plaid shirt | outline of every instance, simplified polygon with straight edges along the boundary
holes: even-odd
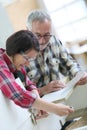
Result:
[[[36,89],[36,85],[35,87],[34,85],[29,79],[26,75],[26,72],[24,68],[22,68],[22,73],[24,74],[25,78],[25,80],[27,87],[28,90],[25,90],[20,87],[22,86],[20,86],[15,82],[15,78],[13,74],[16,70],[15,68],[9,59],[4,52],[6,51],[4,49],[0,49],[0,88],[2,92],[3,92],[5,96],[14,101],[15,103],[16,104],[22,107],[27,108],[31,107],[33,103],[36,98],[36,95],[34,94],[32,94],[31,90]]]
[[[38,88],[42,87],[49,83],[51,81],[56,80],[60,80],[60,75],[59,73],[63,74],[65,76],[69,76],[70,79],[74,78],[73,77],[80,69],[79,65],[75,62],[76,61],[71,58],[73,57],[71,57],[63,46],[61,42],[54,37],[56,36],[52,36],[47,47],[44,49],[42,53],[39,53],[39,54],[35,60],[36,61],[32,61],[29,63],[28,70],[28,75],[30,79],[30,80],[34,82]]]

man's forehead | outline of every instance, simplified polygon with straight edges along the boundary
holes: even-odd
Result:
[[[34,21],[32,24],[32,32],[37,33],[46,34],[44,33],[49,33],[51,30],[51,23],[49,22],[43,22],[43,23],[38,21]]]

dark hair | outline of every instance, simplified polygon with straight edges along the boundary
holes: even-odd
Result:
[[[24,52],[28,50],[35,49],[37,51],[39,51],[39,43],[36,37],[31,31],[25,30],[21,30],[19,31],[18,31],[11,35],[6,41],[6,53],[10,56],[12,56],[16,54],[21,52],[22,50]]]

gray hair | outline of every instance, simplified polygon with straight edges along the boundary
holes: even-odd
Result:
[[[38,9],[39,10],[34,10],[29,13],[27,17],[27,21],[26,25],[29,30],[32,30],[32,23],[35,21],[45,22],[43,21],[46,19],[51,22],[51,17],[50,16],[46,11]]]

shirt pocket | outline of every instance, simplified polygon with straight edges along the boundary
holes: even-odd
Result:
[[[51,67],[57,67],[58,69],[59,65],[59,59],[55,58],[51,58],[53,59],[49,59],[49,63]]]

